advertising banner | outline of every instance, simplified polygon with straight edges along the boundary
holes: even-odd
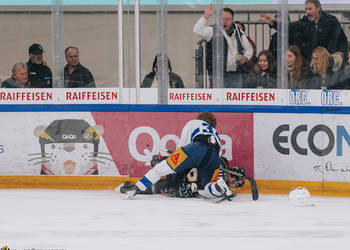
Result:
[[[22,88],[20,89],[0,89],[0,104],[83,104],[115,104],[119,103],[119,90],[115,88],[91,88],[85,89],[81,88],[75,89],[28,89]]]
[[[177,148],[180,138],[183,126],[190,120],[195,119],[199,113],[176,112],[104,112],[95,112],[91,114],[94,117],[96,124],[101,124],[105,130],[104,139],[112,156],[115,161],[121,175],[128,175],[132,177],[140,177],[146,173],[150,168],[150,163],[152,155],[156,154],[161,150],[168,149],[173,151]],[[248,175],[253,175],[253,116],[251,113],[247,114],[235,113],[213,113],[217,119],[217,130],[220,136],[222,145],[222,153],[229,161],[230,165],[242,167],[246,170]]]
[[[254,114],[254,159],[255,165],[254,170],[255,178],[265,180],[288,180],[311,181],[346,182],[350,182],[350,116],[346,115],[334,114]]]
[[[182,89],[168,88],[168,104],[175,105],[231,105],[280,106],[296,106],[307,107],[314,106],[323,107],[321,106],[334,107],[338,106],[345,107],[350,107],[350,90],[313,90],[291,89],[251,89],[247,88],[243,89]],[[158,104],[158,89],[154,88],[142,88],[137,90],[134,88],[90,88],[68,89],[8,89],[2,88],[0,91],[0,104],[81,104]]]
[[[183,126],[190,120],[195,119],[199,113],[181,112],[38,112],[20,112],[12,113],[2,112],[1,117],[2,122],[0,126],[0,175],[94,175],[115,176],[124,175],[132,177],[142,177],[150,168],[151,157],[164,149],[175,150],[179,142]],[[232,166],[236,165],[245,168],[248,175],[253,176],[253,114],[227,113],[214,113],[217,119],[217,127],[222,143],[222,153],[229,161]]]
[[[0,125],[0,175],[37,175],[41,174],[50,175],[119,175],[118,169],[108,150],[104,140],[104,130],[102,126],[96,123],[90,113],[76,112],[41,112],[37,113],[31,112],[25,112],[9,113],[5,112],[0,114],[2,122]]]

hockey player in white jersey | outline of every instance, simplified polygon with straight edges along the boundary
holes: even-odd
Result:
[[[234,197],[223,177],[219,176],[220,164],[220,154],[221,146],[219,134],[215,129],[216,125],[216,118],[211,112],[203,112],[194,120],[189,121],[184,127],[181,136],[180,147],[165,160],[158,163],[141,178],[136,184],[125,190],[125,198],[130,199],[139,193],[143,192],[157,182],[163,176],[167,176],[174,174],[181,177],[185,176],[188,181],[186,185],[189,188],[177,189],[175,193],[169,195],[179,197],[192,197],[198,194],[202,197],[210,198],[217,197]]]

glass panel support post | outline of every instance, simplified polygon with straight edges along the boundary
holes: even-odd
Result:
[[[52,65],[54,70],[53,75],[53,88],[64,88],[64,59],[63,36],[63,0],[52,0],[51,9],[51,13],[52,35]]]

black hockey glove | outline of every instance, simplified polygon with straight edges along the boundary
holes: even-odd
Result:
[[[151,162],[151,166],[153,167],[157,164],[163,161],[163,160],[167,159],[168,156],[164,156],[160,157],[157,155],[153,155],[152,158]]]

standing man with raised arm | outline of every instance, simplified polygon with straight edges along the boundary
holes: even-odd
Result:
[[[340,51],[343,55],[346,62],[347,60],[347,37],[346,37],[342,27],[336,17],[321,10],[321,4],[319,0],[305,0],[305,16],[301,19],[295,23],[295,29],[296,35],[295,40],[301,51],[304,57],[309,61],[311,61],[312,51],[317,47],[321,46],[327,49],[329,53],[333,54]]]
[[[326,48],[329,53],[334,54],[338,52],[342,54],[345,62],[348,60],[347,47],[348,40],[341,25],[336,17],[322,10],[320,0],[305,0],[305,15],[298,21],[289,23],[289,45],[298,45],[303,57],[310,63],[312,59],[312,53],[315,48],[320,46]],[[272,20],[270,16],[265,14],[261,14],[261,19],[271,27],[277,29],[277,20]]]
[[[224,88],[243,88],[243,75],[244,73],[242,65],[246,63],[253,55],[253,49],[246,36],[234,23],[234,13],[232,9],[228,8],[224,8],[222,11],[223,25],[223,29],[216,25],[208,26],[207,21],[213,15],[214,9],[214,5],[207,5],[202,17],[198,20],[193,29],[194,33],[198,35],[203,39],[207,41],[206,52],[206,64],[209,75],[210,82],[210,86],[213,87],[213,58],[215,58],[213,47],[213,36],[216,29],[219,29],[223,37],[223,60],[224,82],[223,84]]]

